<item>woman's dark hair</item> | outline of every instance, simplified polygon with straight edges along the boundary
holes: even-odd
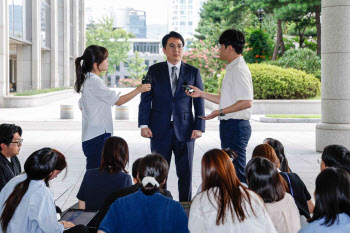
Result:
[[[14,134],[18,133],[21,137],[22,133],[22,131],[21,127],[14,124],[1,124],[0,127],[0,146],[2,143],[3,143],[8,146],[12,141],[14,137]],[[0,151],[2,150],[1,146],[0,147]]]
[[[243,33],[237,30],[233,29],[228,29],[221,34],[219,38],[219,44],[223,44],[226,47],[230,45],[232,46],[237,54],[242,54],[245,42],[245,37]]]
[[[56,153],[57,157],[56,165],[54,170],[58,170],[60,171],[64,170],[67,166],[67,163],[64,155],[59,151],[55,149],[51,149]],[[66,169],[64,177],[65,178],[67,174],[67,169]]]
[[[162,44],[163,48],[165,48],[169,39],[169,38],[173,38],[180,39],[182,41],[182,45],[185,46],[185,42],[182,36],[180,36],[182,35],[174,31],[171,31],[170,33],[164,36],[162,40]]]
[[[202,159],[201,165],[202,167],[202,191],[205,191],[215,187],[218,188],[212,190],[214,195],[215,201],[218,205],[217,210],[216,225],[224,224],[228,216],[227,212],[230,211],[234,221],[234,216],[237,216],[239,222],[243,222],[248,216],[246,215],[247,207],[245,204],[244,199],[248,202],[253,213],[255,214],[251,204],[250,195],[247,190],[240,182],[236,175],[235,169],[230,158],[223,150],[217,149],[212,149],[205,153]],[[210,198],[209,199],[210,202],[215,206]]]
[[[275,139],[271,138],[266,138],[264,141],[264,143],[269,145],[274,149],[277,156],[280,161],[280,170],[283,172],[290,172],[290,167],[289,169],[288,161],[285,155],[284,148],[283,144],[279,141]]]
[[[136,179],[137,179],[138,172],[138,168],[141,160],[142,160],[142,158],[138,158],[137,161],[136,159],[132,166],[132,177]]]
[[[141,190],[144,194],[149,195],[153,195],[156,191],[160,189],[161,192],[161,183],[167,178],[168,173],[168,169],[169,167],[167,162],[161,155],[157,154],[153,153],[155,154],[150,154],[144,157],[140,162],[138,169],[139,174],[139,178],[141,181]],[[155,178],[155,179],[160,185],[159,187],[156,186],[149,183],[145,186],[143,186],[142,182],[143,178],[149,176]]]
[[[338,214],[344,213],[350,216],[350,176],[345,170],[337,168],[327,168],[318,175],[316,179],[315,198],[315,204],[314,213],[311,219],[308,220],[308,222],[312,222],[324,218],[322,225],[330,226],[333,225],[338,218]]]
[[[287,190],[288,186],[285,181],[278,172],[275,165],[267,159],[263,158],[256,157],[251,159],[248,163],[245,169],[245,174],[247,178],[248,187],[259,195],[263,199],[265,203],[270,203],[279,201],[283,199]]]
[[[261,144],[257,146],[253,149],[252,158],[260,157],[268,159],[270,161],[278,168],[280,167],[280,162],[274,150],[270,145],[266,144]]]
[[[339,145],[328,145],[330,146],[325,147],[322,154],[322,160],[327,167],[333,167],[340,168],[346,170],[350,175],[350,153],[346,147]]]
[[[23,197],[27,191],[31,180],[45,180],[46,185],[48,188],[48,182],[50,175],[55,169],[57,159],[57,155],[55,151],[50,148],[44,148],[34,152],[29,156],[24,165],[24,169],[27,175],[27,179],[21,182],[16,185],[13,191],[9,196],[7,200],[5,201],[3,211],[0,218],[1,226],[4,233],[6,233],[8,225],[12,218],[14,214],[16,209],[20,203]]]
[[[83,84],[86,78],[86,73],[90,72],[94,69],[93,68],[94,63],[97,63],[97,67],[99,68],[99,66],[108,56],[108,51],[106,48],[96,45],[89,45],[85,50],[82,56],[77,58],[76,58],[75,62],[76,70],[76,80],[75,85],[74,87],[77,93],[80,93]],[[81,66],[81,61],[83,61],[82,65]]]
[[[110,174],[115,174],[116,172],[123,171],[127,173],[129,172],[125,170],[125,168],[129,161],[129,155],[128,144],[123,138],[115,136],[112,136],[107,139],[103,147],[101,165],[99,169],[99,170],[108,172]]]

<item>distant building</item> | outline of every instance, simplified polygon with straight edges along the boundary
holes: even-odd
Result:
[[[4,107],[4,97],[14,92],[21,92],[32,89],[34,90],[59,87],[68,87],[74,85],[74,59],[84,51],[85,43],[84,0],[20,0],[1,0],[0,5],[0,107]]]
[[[114,27],[118,28],[122,28],[127,31],[133,33],[136,37],[137,38],[146,38],[147,36],[146,16],[146,12],[145,11],[135,10],[132,8],[119,8],[111,12],[111,16],[114,20]]]
[[[139,39],[135,38],[130,40],[131,41],[130,50],[128,53],[128,61],[135,56],[135,52],[138,52],[141,58],[144,59],[144,63],[146,66],[146,71],[152,65],[156,63],[164,61],[164,57],[162,49],[161,41],[152,39]],[[119,66],[117,67],[115,72],[104,77],[104,80],[107,86],[111,87],[115,87],[119,86],[119,80],[127,79],[131,77],[130,73],[128,69],[128,63],[120,62]]]
[[[203,4],[207,0],[169,0],[170,4],[168,11],[168,31],[176,31],[180,33],[185,38],[193,38],[200,19],[200,15],[199,14]]]

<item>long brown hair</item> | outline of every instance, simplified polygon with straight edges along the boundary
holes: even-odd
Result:
[[[107,139],[104,145],[102,153],[101,165],[99,168],[100,171],[106,171],[110,174],[114,174],[120,171],[124,171],[125,173],[129,173],[128,172],[125,168],[127,165],[129,161],[129,155],[128,144],[123,138],[115,136],[112,136]]]
[[[274,150],[270,145],[266,144],[260,144],[254,148],[252,155],[252,158],[259,157],[265,158],[272,162],[277,168],[280,168],[280,161],[277,156]]]
[[[230,211],[234,222],[234,216],[236,215],[239,222],[243,222],[246,218],[246,213],[247,207],[245,201],[249,202],[248,203],[255,216],[251,203],[250,195],[247,190],[240,182],[236,175],[235,169],[230,158],[223,150],[217,149],[212,149],[205,153],[202,159],[202,177],[203,181],[202,186],[202,191],[206,191],[214,187],[218,188],[213,190],[215,201],[218,205],[217,212],[216,225],[224,224],[227,218],[227,211]],[[213,204],[212,200],[208,200]]]

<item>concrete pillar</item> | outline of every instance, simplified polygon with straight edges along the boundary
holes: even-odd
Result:
[[[334,144],[340,144],[350,149],[350,59],[350,6],[350,1],[346,0],[322,0],[322,49],[321,72],[322,76],[321,81],[321,94],[322,98],[321,103],[322,118],[321,122],[316,125],[316,151],[322,151],[327,145]]]
[[[85,2],[86,1],[82,0],[79,2],[81,3],[80,8],[80,21],[79,19],[80,27],[80,38],[79,45],[80,43],[79,54],[81,54],[82,55],[85,49],[86,45],[86,39],[85,35],[86,31],[85,24]]]
[[[63,37],[64,37],[64,59],[63,82],[63,86],[65,87],[69,87],[70,85],[70,79],[69,81],[70,75],[70,27],[70,1],[68,0],[63,0],[64,8],[64,16],[63,20],[64,24],[64,33]]]
[[[51,0],[51,51],[51,58],[50,56],[51,61],[50,68],[51,68],[50,81],[50,87],[52,88],[56,88],[59,86],[58,77],[58,5],[56,0]]]
[[[3,97],[8,95],[9,91],[9,21],[8,2],[7,0],[4,0],[0,1],[0,68],[0,107],[4,107],[4,99]]]
[[[32,89],[37,90],[41,88],[41,0],[32,0]]]
[[[58,86],[60,87],[64,86],[64,27],[64,4],[63,0],[59,1],[57,1],[58,9],[58,26],[57,24],[58,32]]]
[[[51,52],[48,50],[42,50],[41,57],[42,55],[41,72],[42,70],[41,77],[41,89],[46,89],[50,88],[51,84]]]
[[[79,55],[79,47],[80,43],[79,40],[80,32],[79,34],[80,23],[79,25],[80,19],[79,15],[80,11],[80,1],[73,1],[73,11],[73,20],[72,18],[73,24],[73,30],[72,34],[73,38],[73,57],[71,60],[71,70],[70,68],[71,75],[70,80],[70,84],[73,85],[75,81],[75,58],[82,55]]]

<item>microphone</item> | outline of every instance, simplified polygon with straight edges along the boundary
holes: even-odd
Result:
[[[151,75],[149,75],[148,73],[142,77],[142,84],[150,84],[152,82],[152,78]]]
[[[188,84],[185,80],[182,85],[182,87],[186,92],[186,89],[189,93],[190,94],[191,94],[195,91],[193,89],[189,87],[189,85]]]

